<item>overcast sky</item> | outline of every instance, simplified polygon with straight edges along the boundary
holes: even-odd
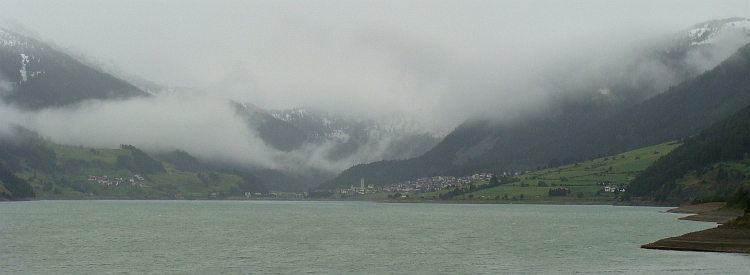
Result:
[[[23,26],[36,33],[41,39],[113,64],[123,71],[160,84],[200,88],[217,97],[249,102],[266,109],[283,109],[306,105],[338,112],[374,117],[391,111],[416,117],[428,127],[442,126],[450,130],[463,120],[487,112],[509,116],[545,96],[545,87],[537,85],[539,72],[552,64],[574,64],[559,61],[576,60],[583,66],[620,49],[656,35],[677,32],[702,21],[732,17],[750,17],[750,1],[527,1],[247,1],[146,1],[128,0],[64,1],[0,0],[0,13],[6,25]]]

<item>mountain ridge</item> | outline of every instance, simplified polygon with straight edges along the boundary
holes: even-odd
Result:
[[[87,100],[121,100],[141,96],[149,96],[149,94],[126,82],[106,73],[91,68],[74,58],[30,37],[20,35],[8,30],[0,29],[0,80],[4,83],[2,92],[0,96],[4,101],[29,110],[36,110],[53,107],[62,107],[71,106]]]
[[[478,120],[461,124],[433,149],[418,158],[392,162],[379,162],[355,166],[343,172],[335,179],[321,185],[320,189],[333,189],[337,186],[344,186],[361,178],[380,184],[389,184],[428,176],[445,175],[461,176],[479,172],[489,172],[499,174],[503,172],[531,170],[545,165],[553,160],[566,164],[603,155],[610,155],[630,149],[661,143],[691,135],[737,110],[750,102],[747,90],[747,53],[750,49],[750,44],[746,44],[715,68],[694,78],[690,77],[676,86],[645,101],[627,101],[620,105],[604,102],[579,104],[575,102],[559,104],[560,108],[549,115],[531,116],[524,121],[505,123],[488,120]],[[672,109],[667,114],[659,114],[659,108],[670,110],[668,100],[677,98],[674,94],[685,95],[695,101],[683,100],[680,105],[688,111],[695,110],[708,117],[700,120],[694,115],[688,120],[677,117],[679,110]],[[631,137],[648,118],[637,116],[656,113],[662,119],[655,125],[649,125],[651,131],[659,130],[657,134]],[[713,98],[699,91],[707,89],[716,89],[718,98]],[[671,120],[679,121],[679,131],[668,127]],[[616,90],[606,90],[602,95],[621,92]],[[724,89],[723,84],[735,85],[733,89]],[[620,125],[630,125],[626,130],[616,129]],[[702,43],[698,47],[707,47],[709,43]],[[634,114],[629,116],[622,113],[630,111]],[[735,19],[745,23],[748,19]],[[700,89],[690,85],[702,85]],[[667,133],[667,129],[671,130],[674,134]],[[733,67],[733,62],[740,64]]]

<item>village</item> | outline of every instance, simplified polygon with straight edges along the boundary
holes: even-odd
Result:
[[[377,193],[392,193],[396,192],[407,193],[424,193],[451,189],[481,182],[487,182],[495,175],[491,173],[480,173],[465,177],[443,176],[426,177],[411,181],[406,181],[386,186],[378,187],[371,183],[366,184],[364,178],[360,178],[360,184],[356,185],[352,184],[347,190],[343,188],[329,191],[342,196],[353,196]],[[605,187],[596,194],[613,193],[618,194],[626,192],[623,184],[618,184],[610,182],[599,182],[595,184]],[[502,177],[514,177],[525,173],[523,172],[507,172],[497,176]],[[559,188],[563,191],[567,190],[566,195],[571,192],[566,188]],[[304,192],[300,196],[306,197],[308,193]]]
[[[340,189],[335,191],[343,196],[351,196],[375,193],[386,193],[399,192],[420,193],[444,190],[450,188],[458,187],[474,183],[489,181],[493,175],[492,173],[479,173],[473,175],[464,177],[444,176],[427,177],[418,179],[413,181],[407,181],[376,188],[374,184],[365,184],[365,178],[360,179],[360,185],[356,186],[352,184],[349,189]]]
[[[144,188],[150,187],[145,184],[145,179],[139,174],[134,174],[132,178],[125,179],[120,177],[109,179],[107,175],[95,176],[97,175],[88,175],[88,181],[96,182],[105,186],[118,186],[121,184],[129,184],[133,186]]]

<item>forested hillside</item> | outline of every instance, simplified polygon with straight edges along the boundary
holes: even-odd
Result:
[[[0,162],[0,198],[9,199],[13,200],[18,199],[32,198],[36,196],[30,185],[24,180],[20,178],[15,175]]]
[[[687,80],[663,93],[643,102],[634,104],[611,115],[605,115],[612,105],[582,104],[566,104],[558,116],[550,118],[532,118],[511,123],[500,123],[487,120],[464,123],[447,136],[441,143],[421,157],[409,160],[381,162],[355,166],[343,172],[336,178],[322,185],[322,189],[345,186],[363,177],[377,184],[389,184],[421,177],[440,175],[451,175],[458,176],[481,172],[498,173],[508,171],[530,170],[556,162],[564,164],[585,160],[679,139],[693,135],[750,104],[750,44],[742,47],[728,59],[712,69],[694,78]]]
[[[0,187],[0,196],[9,199],[18,199],[32,197],[51,199],[80,198],[84,197],[103,198],[158,199],[242,197],[268,195],[268,191],[263,181],[252,172],[246,169],[230,166],[203,164],[188,154],[180,151],[158,155],[163,161],[156,160],[143,151],[131,145],[123,145],[118,149],[110,149],[75,147],[58,145],[45,140],[32,131],[16,126],[11,132],[0,136]]]
[[[742,162],[750,159],[750,105],[726,119],[713,125],[696,136],[687,138],[683,146],[676,149],[669,154],[659,159],[630,183],[628,189],[630,196],[650,196],[661,200],[679,195],[678,189],[685,189],[678,185],[678,179],[688,176],[700,178],[709,173],[713,173],[709,180],[712,180],[710,189],[715,190],[715,195],[724,196],[732,195],[740,188],[747,184],[750,173],[743,168],[739,169],[733,169],[727,165],[716,165],[725,162]]]

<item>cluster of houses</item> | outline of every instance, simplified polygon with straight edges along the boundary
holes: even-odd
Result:
[[[360,179],[360,186],[351,185],[349,189],[338,189],[339,194],[353,196],[351,195],[388,192],[402,192],[419,193],[436,191],[470,184],[478,182],[489,181],[494,174],[488,173],[479,173],[473,175],[464,177],[442,176],[428,177],[419,179],[412,181],[407,181],[391,185],[376,188],[373,183],[365,185],[364,178]]]
[[[131,178],[126,179],[119,177],[114,178],[110,180],[107,175],[96,176],[96,175],[88,175],[88,181],[94,181],[105,186],[118,186],[121,184],[130,184],[131,186],[144,187],[150,187],[145,184],[145,180],[140,174],[136,174]]]
[[[609,182],[600,182],[596,184],[599,185],[604,186],[604,192],[618,193],[622,193],[625,192],[625,189],[623,185],[620,185]]]
[[[479,182],[489,181],[493,175],[492,173],[479,173],[473,175],[464,177],[442,176],[428,177],[419,179],[412,181],[407,181],[391,185],[376,188],[373,184],[365,184],[364,178],[360,179],[360,185],[352,185],[347,189],[333,190],[343,196],[352,196],[360,194],[381,193],[381,192],[390,193],[397,192],[422,193],[449,189]],[[596,185],[604,186],[604,192],[621,193],[625,192],[624,186],[609,182],[601,182]],[[514,173],[506,173],[501,176],[517,176],[524,172],[516,172]],[[570,190],[565,189],[569,195]]]

